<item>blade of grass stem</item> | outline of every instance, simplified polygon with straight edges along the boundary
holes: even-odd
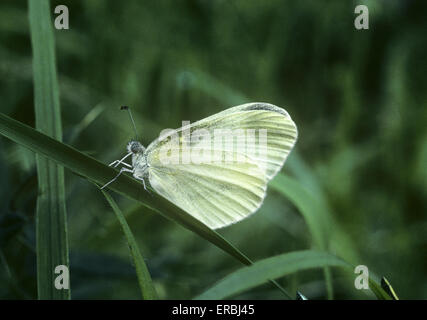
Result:
[[[297,272],[308,269],[328,267],[341,267],[353,273],[354,266],[334,255],[323,251],[305,250],[301,251],[296,251],[271,257],[254,262],[251,266],[244,267],[233,272],[226,276],[211,287],[196,297],[194,299],[224,299],[238,294],[267,282],[270,279],[275,279]],[[376,281],[371,276],[369,282],[371,289],[379,299],[391,299]]]
[[[129,226],[126,221],[126,220],[118,206],[112,197],[105,191],[101,190],[107,201],[113,210],[126,238],[135,267],[139,285],[141,292],[143,300],[153,300],[157,298],[157,295],[148,269],[141,254],[135,239]]]
[[[327,245],[326,234],[327,228],[326,223],[330,220],[328,212],[321,203],[296,180],[292,178],[279,173],[270,183],[271,187],[289,199],[298,209],[303,216],[313,238],[313,242],[318,249],[327,251]],[[323,269],[323,271],[325,278],[326,288],[328,299],[333,299],[333,290],[331,270],[326,265]]]
[[[69,266],[69,261],[65,197],[64,174],[63,167],[38,153],[36,159],[38,182],[38,193],[36,215],[37,286],[39,299],[70,299],[70,289],[57,289],[54,284],[56,266],[61,265]],[[60,113],[59,92],[56,69],[53,28],[51,22],[51,13],[49,0],[42,1],[28,1],[31,38],[33,57],[34,101],[36,129],[60,141],[62,140],[62,130]]]

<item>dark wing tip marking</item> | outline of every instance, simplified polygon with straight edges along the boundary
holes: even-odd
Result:
[[[289,116],[287,112],[283,109],[274,105],[268,103],[256,102],[255,103],[251,103],[244,107],[242,110],[246,111],[259,110],[263,110],[275,112],[288,116]]]

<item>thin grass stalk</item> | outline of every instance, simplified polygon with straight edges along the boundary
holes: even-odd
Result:
[[[65,270],[55,274],[55,268],[60,265],[69,267],[69,261],[66,212],[65,200],[64,172],[63,167],[41,155],[36,153],[36,162],[38,181],[38,193],[36,213],[36,245],[37,267],[37,290],[39,299],[70,299],[69,283],[65,283],[69,280]],[[53,28],[51,22],[51,13],[49,0],[28,0],[33,62],[34,99],[36,129],[62,142],[62,129],[60,113],[59,92],[56,68]],[[60,276],[66,276],[58,283],[66,286],[58,289],[55,285],[55,279]]]

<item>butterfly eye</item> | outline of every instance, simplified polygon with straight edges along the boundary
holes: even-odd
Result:
[[[136,148],[135,141],[130,141],[127,146],[127,151],[130,153],[135,153],[137,152]]]
[[[144,152],[145,148],[142,145],[142,144],[137,141],[131,141],[130,143],[129,141],[127,148],[128,152],[135,153],[133,154],[140,153]]]
[[[133,143],[131,147],[131,151],[134,153],[138,153],[140,151],[140,147],[138,143]]]

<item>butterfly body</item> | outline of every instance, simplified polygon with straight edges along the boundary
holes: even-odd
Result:
[[[148,170],[149,166],[147,162],[147,156],[145,147],[138,141],[133,140],[128,143],[128,148],[127,146],[128,152],[132,152],[132,160],[133,176],[138,179],[140,180],[148,177]]]

